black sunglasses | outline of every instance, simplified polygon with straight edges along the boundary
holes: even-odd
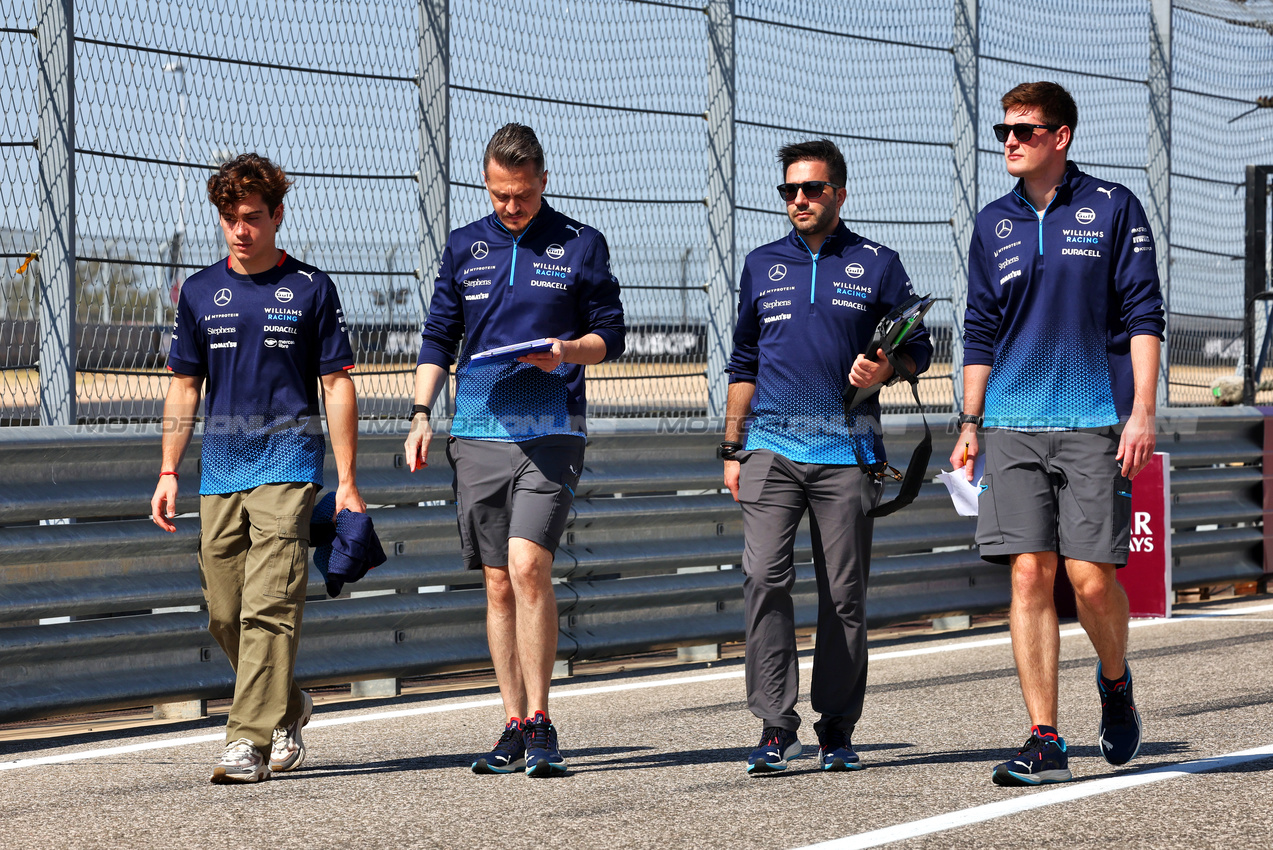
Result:
[[[798,192],[802,191],[807,199],[814,200],[820,197],[825,189],[829,187],[834,191],[845,187],[825,181],[806,181],[801,183],[784,183],[777,186],[778,191],[785,201],[790,202],[794,201]]]
[[[1048,124],[1015,123],[1017,124],[997,124],[993,125],[994,134],[1000,143],[1006,143],[1010,132],[1015,135],[1019,142],[1027,142],[1032,138],[1035,129],[1043,129],[1054,132],[1064,125]]]

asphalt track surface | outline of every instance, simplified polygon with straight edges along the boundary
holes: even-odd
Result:
[[[563,779],[472,775],[467,765],[497,738],[502,717],[493,688],[321,706],[304,735],[309,754],[304,769],[254,786],[212,786],[207,781],[222,742],[220,719],[0,742],[0,840],[4,848],[97,847],[742,847],[1063,848],[1273,847],[1273,597],[1261,596],[1186,606],[1175,619],[1134,625],[1130,653],[1146,734],[1139,758],[1115,769],[1098,756],[1094,652],[1075,624],[1063,627],[1060,729],[1069,741],[1074,782],[1037,789],[1004,789],[990,783],[991,768],[1025,739],[1028,727],[1003,627],[875,641],[864,717],[853,740],[868,768],[856,773],[823,774],[816,769],[814,741],[783,775],[749,779],[743,765],[760,727],[746,710],[740,661],[577,678],[555,685],[552,709],[571,770]],[[806,690],[801,703],[812,736]]]

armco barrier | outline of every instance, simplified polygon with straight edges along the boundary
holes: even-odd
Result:
[[[158,426],[100,426],[92,428],[5,428],[0,436],[0,721],[231,695],[231,669],[205,630],[205,612],[179,609],[202,604],[196,565],[198,440],[183,463],[177,534],[162,533],[146,519],[159,457]],[[719,434],[707,421],[595,421],[573,514],[556,560],[562,658],[581,660],[671,647],[715,643],[742,638],[742,573],[736,569],[677,571],[737,564],[743,545],[740,512],[720,486],[720,464],[712,456]],[[325,601],[313,570],[297,673],[304,684],[336,683],[487,667],[482,589],[457,589],[481,580],[460,565],[444,435],[434,438],[428,468],[412,476],[403,468],[401,423],[367,422],[359,441],[359,482],[390,560],[349,589],[387,593]],[[1262,578],[1262,415],[1253,408],[1172,410],[1160,416],[1159,449],[1171,452],[1174,573],[1176,587]],[[941,486],[927,485],[912,507],[877,522],[868,600],[870,623],[1003,609],[1010,599],[1007,572],[982,562],[971,546],[974,521],[956,516]],[[916,415],[885,418],[886,440],[893,459],[905,460],[922,432]],[[796,611],[799,627],[812,627],[816,620],[816,589],[811,565],[797,568]],[[796,540],[797,561],[812,558],[807,521]],[[954,437],[937,429],[934,474]],[[62,617],[71,621],[39,625],[39,619]]]

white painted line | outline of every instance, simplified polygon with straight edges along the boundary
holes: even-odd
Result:
[[[860,850],[945,831],[1045,807],[1185,776],[1225,768],[1239,764],[1266,759],[1273,756],[1273,744],[1222,755],[1098,780],[1069,784],[1018,796],[1008,800],[979,806],[807,846],[799,850]]]
[[[112,756],[224,740],[222,733],[167,739],[65,754],[0,762],[0,771]],[[724,672],[662,679],[644,680],[612,685],[555,689],[549,696],[553,700],[571,697],[586,696],[744,678],[743,669]],[[319,728],[497,706],[502,704],[498,698],[486,699],[313,720],[306,728]],[[918,656],[1010,644],[1012,639],[1008,636],[957,642],[931,647],[871,653],[868,659],[875,661]],[[1165,619],[1135,620],[1130,623],[1133,628],[1225,616],[1232,616],[1273,610],[1273,604],[1269,604]],[[1061,637],[1085,634],[1081,627],[1061,630]],[[811,669],[812,661],[799,664],[801,670]]]

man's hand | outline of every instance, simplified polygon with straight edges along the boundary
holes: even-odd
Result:
[[[740,462],[736,460],[724,460],[724,482],[736,502],[740,499],[738,495],[740,472]]]
[[[428,467],[427,459],[432,433],[429,416],[422,412],[413,417],[410,430],[404,445],[408,469],[414,473],[418,468]]]
[[[555,338],[547,338],[552,344],[551,351],[533,353],[517,358],[518,362],[536,366],[546,372],[551,372],[564,362],[566,353],[565,342]]]
[[[358,513],[366,513],[366,505],[359,492],[355,482],[342,482],[337,487],[334,510],[334,515],[338,515],[342,509],[346,509]]]
[[[952,471],[962,468],[969,482],[973,481],[975,462],[979,452],[979,446],[976,425],[971,423],[962,426],[960,435],[950,458],[951,467]]]
[[[1147,465],[1153,454],[1156,446],[1155,417],[1141,409],[1134,409],[1122,433],[1116,459],[1121,462],[1121,475],[1132,480]]]
[[[160,528],[171,533],[176,531],[175,526],[170,520],[174,517],[176,512],[175,505],[178,493],[178,486],[177,477],[172,475],[162,475],[159,479],[151,503],[152,511],[151,518]]]
[[[849,375],[849,380],[852,385],[859,388],[866,388],[889,380],[894,375],[894,370],[888,361],[883,349],[877,349],[877,360],[873,361],[860,354],[856,358]]]

